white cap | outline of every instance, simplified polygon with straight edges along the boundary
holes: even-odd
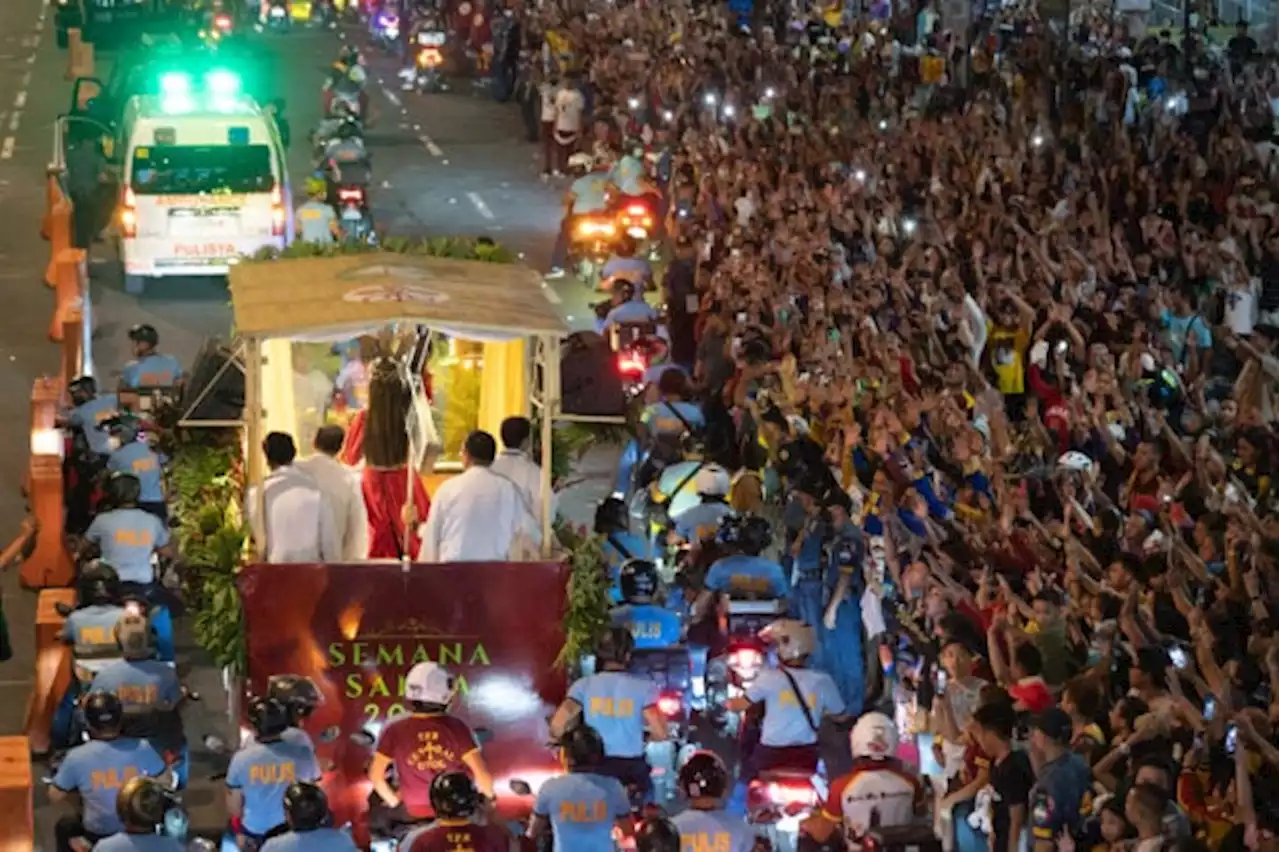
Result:
[[[700,495],[719,496],[726,496],[729,492],[731,483],[729,474],[726,470],[718,465],[709,464],[701,468],[696,475],[694,484],[696,493]]]
[[[814,653],[816,644],[813,629],[802,621],[795,619],[778,619],[761,630],[759,635],[766,641],[775,645],[778,657],[784,661],[796,661]]]
[[[1156,368],[1156,363],[1152,354],[1148,352],[1143,352],[1140,357],[1140,366],[1143,372],[1153,372]]]
[[[433,662],[426,661],[414,665],[406,677],[404,690],[406,699],[415,702],[444,705],[450,702],[455,692],[454,680],[445,668]]]
[[[859,717],[850,734],[850,747],[853,758],[888,759],[893,757],[898,747],[898,733],[892,720],[884,713],[872,712]]]

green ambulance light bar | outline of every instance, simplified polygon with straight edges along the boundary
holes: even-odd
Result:
[[[167,72],[160,77],[160,89],[163,100],[162,107],[166,112],[183,112],[191,110],[194,106],[192,76],[184,72]],[[203,77],[203,91],[208,93],[212,98],[215,106],[225,106],[230,99],[234,99],[240,92],[240,78],[235,72],[220,69],[208,72]]]

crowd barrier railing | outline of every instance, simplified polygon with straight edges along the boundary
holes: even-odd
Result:
[[[0,738],[0,852],[26,852],[37,848],[35,841],[33,792],[33,773],[30,746],[27,736],[6,736]]]
[[[68,47],[67,52],[68,64],[66,72],[66,79],[70,81],[80,77],[93,77],[95,66],[94,45],[84,41],[81,30],[77,28],[69,28],[68,33]]]
[[[64,536],[64,481],[63,474],[64,438],[57,424],[57,412],[65,390],[61,378],[41,377],[34,382],[31,397],[31,425],[30,456],[27,481],[27,497],[31,512],[37,524],[34,550],[20,568],[20,580],[25,587],[38,589],[69,586],[74,579],[74,565],[67,548]]]
[[[36,650],[34,680],[27,704],[24,725],[25,738],[29,741],[31,751],[37,754],[47,753],[51,747],[51,728],[58,706],[70,685],[73,674],[72,649],[59,637],[66,618],[58,611],[59,605],[74,606],[77,600],[74,589],[61,588],[41,590],[38,600],[35,629]]]

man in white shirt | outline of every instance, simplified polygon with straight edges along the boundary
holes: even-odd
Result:
[[[342,427],[335,425],[325,425],[317,431],[313,444],[315,455],[297,462],[296,466],[314,479],[332,511],[344,561],[359,561],[367,558],[369,546],[367,510],[360,483],[354,472],[336,459],[343,446],[345,436]]]
[[[539,102],[543,163],[542,180],[547,181],[554,174],[560,176],[558,153],[554,135],[557,112],[556,100],[559,90],[559,82],[553,78],[542,82],[539,87]]]
[[[556,93],[555,99],[554,140],[557,147],[556,173],[561,172],[567,167],[568,158],[577,148],[582,130],[582,120],[585,109],[585,99],[572,79],[565,79]]]
[[[495,473],[491,468],[498,450],[492,434],[478,430],[471,433],[465,441],[462,453],[464,472],[442,484],[435,494],[427,520],[420,530],[421,544],[418,562],[484,561],[508,561],[518,535],[531,537],[536,526],[518,486],[510,480]]]
[[[493,472],[510,480],[516,485],[529,510],[529,514],[540,522],[542,517],[541,494],[541,467],[530,459],[527,452],[532,430],[531,420],[524,417],[511,417],[504,420],[499,428],[503,448],[490,467]]]
[[[293,464],[297,451],[292,437],[283,432],[271,432],[264,440],[263,449],[270,472],[262,483],[261,498],[255,488],[248,495],[248,515],[252,535],[268,563],[336,562],[342,559],[341,546],[332,510],[314,479]]]

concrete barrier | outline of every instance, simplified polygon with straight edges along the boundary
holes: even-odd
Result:
[[[82,373],[86,362],[85,352],[86,338],[84,325],[83,296],[67,309],[62,323],[60,380],[61,388],[64,392],[71,381]]]
[[[67,52],[68,62],[66,73],[66,80],[74,80],[78,77],[90,77],[94,75],[95,64],[94,45],[84,42],[81,30],[77,28],[72,28],[67,30],[68,40],[68,48]]]
[[[0,737],[0,852],[27,852],[36,848],[35,839],[33,801],[33,777],[30,745],[27,738],[22,736]]]
[[[62,343],[64,339],[64,326],[71,310],[78,307],[87,286],[87,252],[82,249],[67,248],[58,253],[54,259],[54,280],[55,304],[49,331],[49,337],[52,342]]]
[[[40,234],[44,240],[50,240],[50,225],[52,212],[59,201],[67,200],[60,181],[62,170],[56,167],[50,167],[47,171],[45,189],[45,209],[42,217]]]
[[[48,219],[48,228],[50,247],[50,258],[45,273],[45,281],[48,286],[55,287],[57,279],[57,261],[63,252],[72,249],[72,202],[64,197],[60,197],[52,206]]]
[[[27,705],[23,731],[33,753],[42,754],[48,752],[51,745],[51,725],[58,706],[70,685],[73,674],[73,655],[71,649],[58,636],[66,619],[56,610],[59,603],[73,607],[77,600],[73,589],[45,589],[39,595],[36,617],[35,634],[36,647],[34,681]]]

